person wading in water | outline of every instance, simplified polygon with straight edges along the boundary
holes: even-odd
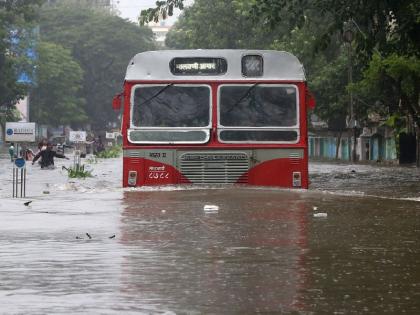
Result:
[[[32,164],[33,165],[40,157],[42,158],[40,163],[42,169],[50,169],[54,168],[54,157],[61,158],[69,159],[70,158],[63,156],[65,155],[60,154],[53,150],[52,149],[52,144],[48,142],[47,148],[44,150],[39,151],[33,159]]]

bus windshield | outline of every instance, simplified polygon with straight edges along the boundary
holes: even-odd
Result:
[[[205,85],[182,85],[168,84],[166,85],[140,85],[136,86],[133,94],[132,123],[133,127],[190,128],[199,127],[204,128],[210,126],[210,87]]]
[[[219,98],[219,113],[220,125],[227,127],[248,127],[252,128],[259,127],[297,127],[297,97],[296,86],[290,85],[252,84],[254,85],[224,85],[220,87]]]

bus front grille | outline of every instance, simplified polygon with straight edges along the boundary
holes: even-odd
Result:
[[[180,170],[183,176],[181,179],[181,183],[190,182],[194,184],[221,184],[248,183],[249,158],[247,154],[242,152],[195,152],[181,154],[178,161]]]

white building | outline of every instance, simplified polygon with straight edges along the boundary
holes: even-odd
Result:
[[[165,45],[165,41],[167,33],[168,33],[172,26],[166,25],[165,20],[163,20],[157,23],[152,22],[147,25],[150,27],[153,32],[155,39],[159,46],[164,47]]]

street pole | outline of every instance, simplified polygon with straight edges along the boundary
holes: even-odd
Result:
[[[349,123],[348,128],[352,130],[352,138],[353,142],[351,146],[351,161],[355,163],[357,159],[356,152],[357,141],[356,134],[356,122],[354,110],[353,94],[350,88],[349,91]],[[350,20],[345,27],[348,28],[344,32],[344,40],[348,45],[348,85],[351,85],[353,81],[352,74],[352,49],[353,33],[351,25],[352,25],[351,20]]]
[[[352,162],[356,162],[357,160],[357,154],[356,146],[357,146],[356,119],[355,115],[354,108],[353,94],[351,88],[349,91],[349,96],[350,114],[351,118],[353,139],[352,152]],[[349,82],[350,86],[353,82],[352,73],[352,52],[351,41],[349,44]]]

